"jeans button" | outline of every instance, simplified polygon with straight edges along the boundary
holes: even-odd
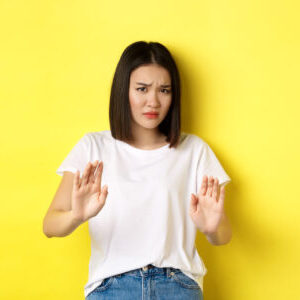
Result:
[[[147,271],[148,269],[148,267],[146,266],[142,268],[144,269],[142,270]]]

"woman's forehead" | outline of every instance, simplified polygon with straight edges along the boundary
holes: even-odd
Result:
[[[161,83],[165,85],[170,84],[170,76],[168,70],[163,67],[156,64],[153,64],[149,65],[143,65],[134,70],[131,74],[131,79],[134,83],[138,82],[147,84],[151,85],[153,81],[154,80]]]

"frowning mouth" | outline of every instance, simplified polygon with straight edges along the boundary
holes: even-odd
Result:
[[[147,118],[157,118],[158,117],[158,113],[148,113],[144,114]]]
[[[158,112],[156,111],[151,111],[144,113],[145,114],[158,114]]]

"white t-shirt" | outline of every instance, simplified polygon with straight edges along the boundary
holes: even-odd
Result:
[[[189,209],[191,198],[191,193],[198,194],[204,174],[219,178],[219,184],[226,184],[232,180],[226,173],[212,150],[205,141],[193,134],[181,133],[180,144],[176,148],[169,148],[169,144],[153,150],[145,150],[134,147],[122,141],[113,138],[110,130],[86,133],[72,149],[57,170],[57,174],[62,176],[64,171],[70,171],[74,173],[79,169],[81,177],[87,164],[96,160],[103,161],[103,169],[101,186],[108,185],[108,194],[105,205],[96,216],[88,220],[89,230],[91,241],[91,253],[89,265],[89,277],[84,289],[85,297],[99,285],[104,278],[152,264],[157,267],[168,267],[179,268],[184,273],[196,281],[203,290],[203,277],[207,271],[203,262],[199,255],[195,246],[195,241],[197,229],[189,215]]]

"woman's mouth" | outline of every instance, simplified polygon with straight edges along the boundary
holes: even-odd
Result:
[[[148,113],[143,115],[147,116],[146,117],[151,119],[159,117],[158,116],[158,114],[154,114]]]

